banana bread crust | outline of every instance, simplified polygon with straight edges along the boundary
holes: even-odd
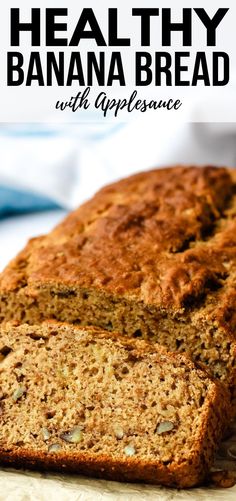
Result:
[[[236,296],[235,281],[236,259],[236,220],[235,171],[226,168],[185,166],[177,166],[137,174],[102,189],[88,202],[72,213],[48,235],[32,240],[18,257],[12,261],[0,277],[0,320],[14,320],[34,323],[49,318],[85,325],[90,324],[127,334],[156,340],[170,349],[190,352],[193,358],[213,367],[213,374],[235,384],[235,360]],[[199,333],[208,332],[203,340]]]

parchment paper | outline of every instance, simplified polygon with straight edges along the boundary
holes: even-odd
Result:
[[[75,476],[46,473],[19,471],[7,469],[0,469],[0,501],[104,501],[168,501],[172,500],[177,501],[236,501],[236,485],[230,488],[218,488],[211,486],[186,490],[167,489],[163,487],[146,485],[121,483],[91,479],[75,475]],[[230,429],[227,437],[222,443],[215,460],[214,470],[230,470],[236,479],[236,421]]]

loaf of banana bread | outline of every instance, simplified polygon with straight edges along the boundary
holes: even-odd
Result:
[[[124,481],[142,481],[180,487],[189,487],[203,482],[213,460],[216,446],[221,436],[228,414],[228,395],[223,385],[215,381],[183,355],[169,354],[157,345],[140,340],[132,340],[93,328],[85,328],[51,322],[37,326],[21,325],[17,327],[7,324],[0,329],[0,464],[15,466],[69,471]]]
[[[94,198],[72,213],[48,235],[30,241],[26,248],[11,263],[0,277],[0,321],[13,320],[34,324],[50,318],[82,325],[93,325],[133,337],[139,337],[155,341],[173,351],[187,352],[197,361],[204,363],[214,375],[233,387],[235,382],[236,276],[236,222],[235,171],[226,168],[183,166],[169,168],[140,173],[106,187],[97,193]]]

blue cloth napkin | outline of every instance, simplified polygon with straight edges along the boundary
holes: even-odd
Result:
[[[40,124],[0,124],[0,218],[14,214],[62,208],[71,208],[70,199],[71,185],[80,184],[80,155],[83,149],[90,150],[90,147],[119,129],[122,125],[118,124],[96,123],[96,121],[89,123],[85,121],[82,125],[70,124],[61,126]]]
[[[0,186],[0,217],[7,216],[16,213],[23,213],[33,211],[38,211],[54,209],[59,208],[59,206],[46,197],[42,197],[34,194],[6,187]]]

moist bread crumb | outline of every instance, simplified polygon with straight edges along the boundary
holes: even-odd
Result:
[[[228,394],[222,384],[215,381],[183,355],[169,354],[158,345],[139,340],[132,340],[93,328],[84,328],[51,322],[36,326],[22,325],[17,327],[7,324],[0,328],[0,464],[22,467],[62,470],[123,481],[142,481],[186,488],[203,482],[214,457],[214,453],[228,417],[229,403]]]
[[[132,337],[139,337],[157,342],[171,351],[187,352],[195,361],[205,364],[214,376],[226,382],[234,392],[236,369],[235,371],[236,348],[235,338],[236,320],[236,291],[235,287],[236,265],[236,196],[235,171],[226,168],[182,166],[137,174],[106,187],[97,193],[92,199],[70,215],[47,236],[31,240],[25,249],[13,260],[0,277],[0,321],[15,320],[19,322],[38,323],[51,318],[79,325],[93,325]]]

